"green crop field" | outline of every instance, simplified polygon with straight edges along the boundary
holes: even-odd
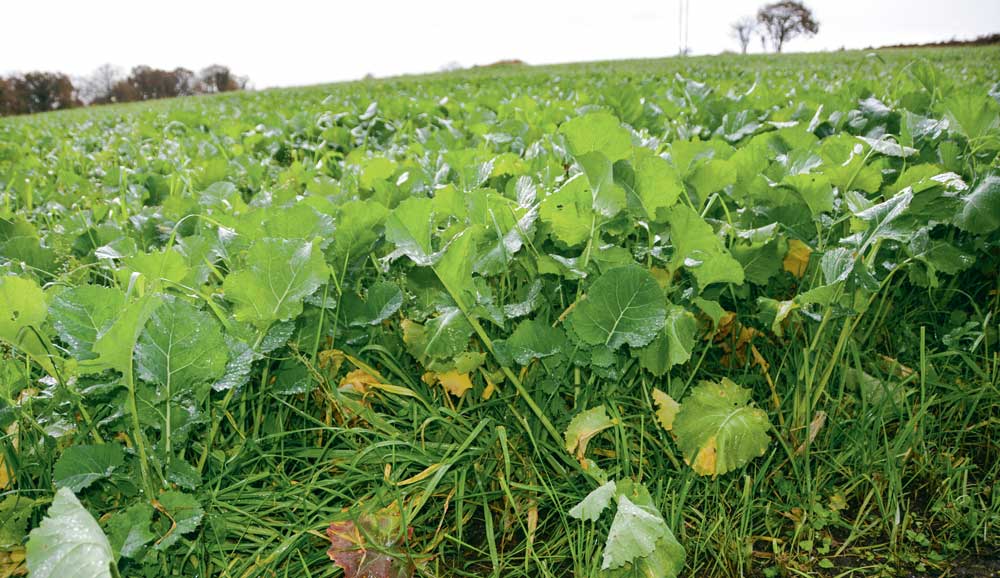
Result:
[[[423,76],[118,105],[0,119],[0,575],[39,578],[145,577],[404,578],[416,576],[576,577],[991,576],[1000,571],[1000,277],[1000,47],[738,57],[733,55],[538,67],[511,64]]]

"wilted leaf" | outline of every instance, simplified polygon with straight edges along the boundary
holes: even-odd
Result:
[[[444,373],[428,372],[421,377],[425,383],[432,384],[438,383],[450,394],[456,397],[462,397],[466,391],[472,389],[473,385],[470,377],[468,373],[461,373],[457,371],[442,372]]]
[[[617,422],[606,415],[606,408],[602,405],[579,413],[573,417],[565,432],[566,447],[567,451],[575,454],[578,459],[583,460],[590,439],[602,431],[614,426]]]
[[[653,388],[652,393],[653,400],[657,407],[656,416],[659,423],[664,430],[671,431],[673,428],[674,421],[680,409],[680,404],[669,395],[657,388]]]
[[[326,531],[332,546],[326,551],[331,560],[344,571],[344,578],[411,578],[415,571],[415,566],[403,546],[408,538],[410,530],[403,530],[401,516],[397,508],[389,507],[373,514],[363,514],[355,521],[332,522]]]
[[[783,269],[797,278],[801,279],[805,273],[809,263],[810,256],[812,251],[810,247],[803,242],[797,239],[790,239],[788,242],[788,250],[783,261]]]

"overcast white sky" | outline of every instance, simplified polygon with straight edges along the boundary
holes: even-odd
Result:
[[[318,83],[359,78],[370,72],[377,76],[434,71],[453,61],[465,66],[516,57],[532,64],[674,55],[678,50],[678,0],[354,0],[350,1],[258,0],[0,0],[0,73],[41,69],[84,75],[106,61],[127,69],[140,63],[163,68],[182,66],[196,70],[214,62],[228,64],[237,73],[248,75],[258,88]],[[812,51],[959,38],[1000,31],[1000,0],[805,0],[821,23],[818,36],[791,41],[785,51]],[[729,24],[740,16],[753,14],[764,1],[742,0],[690,0],[689,45],[693,54],[710,54],[737,47],[729,34]]]

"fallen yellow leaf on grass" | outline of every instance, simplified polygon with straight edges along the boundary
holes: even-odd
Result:
[[[788,243],[788,251],[783,261],[783,269],[797,278],[801,279],[807,269],[812,251],[809,246],[797,239],[791,239]]]
[[[12,576],[23,576],[27,574],[28,570],[25,564],[25,551],[23,547],[16,547],[9,551],[0,551],[0,578],[8,578]]]
[[[466,391],[472,389],[473,385],[470,377],[468,373],[460,373],[456,371],[451,371],[442,373],[432,372],[423,373],[422,380],[429,385],[439,384],[450,394],[456,397],[462,397]]]
[[[350,372],[342,378],[339,384],[340,391],[352,391],[363,395],[367,393],[368,388],[380,384],[377,378],[373,376],[364,370],[358,369]]]
[[[0,454],[0,490],[6,490],[14,480],[14,478],[5,461],[3,454]],[[7,428],[6,433],[11,442],[12,448],[16,451],[18,448],[18,423],[14,422]]]
[[[665,431],[671,431],[673,427],[673,423],[676,416],[680,409],[680,404],[669,395],[655,387],[652,392],[653,399],[658,408],[656,412],[656,416],[658,421]]]

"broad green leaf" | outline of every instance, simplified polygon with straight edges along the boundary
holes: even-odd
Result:
[[[615,116],[606,112],[600,111],[590,113],[573,119],[563,124],[559,129],[561,133],[565,135],[571,153],[577,157],[593,152],[600,152],[611,162],[626,158],[630,155],[632,148],[631,136],[628,130],[624,128]]]
[[[107,538],[94,518],[81,504],[69,488],[61,488],[56,494],[47,514],[38,527],[31,531],[26,547],[26,560],[31,578],[64,578],[75,576],[90,578],[112,578],[111,566],[114,562],[113,552]]]
[[[185,257],[176,250],[164,248],[163,250],[149,253],[141,253],[125,259],[123,267],[117,273],[119,280],[123,286],[127,286],[132,273],[140,273],[145,279],[148,287],[155,289],[181,283],[190,272]]]
[[[973,190],[963,197],[961,207],[954,220],[956,226],[966,231],[976,234],[988,234],[1000,227],[1000,176],[994,175],[989,175]]]
[[[345,313],[351,326],[378,325],[398,311],[403,304],[403,295],[398,286],[391,282],[383,281],[376,284],[369,288],[366,296],[363,300],[352,296],[344,302]]]
[[[74,357],[79,360],[94,358],[93,348],[98,338],[108,330],[118,317],[125,305],[125,296],[119,289],[93,285],[81,285],[61,292],[52,299],[50,309],[53,325],[57,333]]]
[[[108,477],[124,463],[124,453],[122,447],[116,444],[108,443],[100,445],[79,445],[66,448],[55,464],[53,472],[53,482],[57,488],[67,487],[74,492],[79,492],[97,481]]]
[[[565,334],[562,329],[556,328],[538,319],[529,319],[521,322],[506,341],[506,345],[515,361],[521,365],[528,365],[532,360],[545,358],[560,353],[563,349],[566,339]]]
[[[918,151],[914,148],[903,146],[893,140],[882,138],[876,139],[858,136],[858,139],[866,143],[873,151],[886,156],[902,158],[909,157],[915,155]]]
[[[602,431],[614,426],[618,422],[607,416],[606,407],[602,405],[581,412],[574,416],[564,433],[567,451],[574,454],[580,460],[584,459],[585,454],[589,440]]]
[[[788,254],[787,248],[788,244],[781,238],[775,238],[765,243],[750,244],[738,243],[731,248],[731,254],[740,264],[743,269],[745,280],[758,285],[767,285],[770,279],[779,274],[782,270]],[[793,267],[798,265],[792,262]]]
[[[913,194],[910,190],[906,190],[901,193],[883,202],[856,213],[856,217],[867,223],[868,230],[865,235],[865,241],[857,251],[862,254],[873,244],[882,239],[888,239],[903,241],[915,234],[916,230],[900,216],[905,214],[913,199]]]
[[[636,352],[641,366],[657,376],[665,375],[671,367],[687,362],[690,358],[694,347],[698,326],[697,321],[693,314],[680,306],[671,304],[667,309],[666,317],[663,330],[659,332],[650,344]]]
[[[425,361],[429,359],[450,359],[466,350],[473,329],[461,311],[456,306],[444,310],[438,315],[422,325],[409,320],[403,320],[403,338],[409,352],[426,366]]]
[[[156,539],[156,535],[150,529],[154,511],[149,504],[142,502],[131,505],[126,510],[121,510],[112,515],[107,524],[109,541],[117,557],[139,559],[149,543]]]
[[[378,181],[383,181],[389,179],[394,173],[396,169],[396,164],[393,160],[383,157],[374,157],[363,160],[361,175],[358,183],[365,189],[372,189]]]
[[[711,159],[698,165],[687,180],[697,193],[699,201],[703,202],[713,193],[720,191],[736,182],[737,176],[737,168],[735,164],[726,159]]]
[[[683,402],[673,425],[673,431],[686,462],[699,474],[717,476],[741,467],[754,458],[764,454],[769,444],[768,432],[770,425],[766,415],[762,410],[749,406],[751,391],[743,388],[724,377],[721,383],[700,382]]]
[[[626,192],[619,184],[614,181],[614,168],[612,163],[606,156],[599,152],[592,152],[582,155],[578,155],[576,159],[582,168],[590,186],[593,212],[606,219],[613,217],[619,213],[626,205]]]
[[[86,373],[91,373],[114,369],[128,376],[132,375],[134,347],[147,320],[162,303],[162,298],[157,295],[147,294],[126,305],[116,321],[94,342],[93,350],[97,357],[80,363],[81,370]]]
[[[39,335],[43,328],[42,325],[47,316],[47,310],[45,294],[35,281],[11,276],[0,276],[0,339],[25,352],[48,372],[54,374],[55,369],[46,347]]]
[[[626,495],[619,495],[616,513],[609,532],[603,555],[602,570],[616,569],[652,554],[661,538],[670,531],[662,517],[634,504]]]
[[[572,517],[584,521],[589,521],[593,522],[597,520],[603,512],[611,503],[617,492],[617,488],[616,483],[612,480],[599,487],[591,492],[580,502],[569,510],[568,514]]]
[[[350,201],[341,205],[336,224],[336,230],[331,244],[326,250],[329,262],[334,272],[341,276],[344,268],[362,256],[366,256],[380,236],[382,227],[389,212],[383,205],[373,200]]]
[[[695,277],[701,289],[718,282],[740,284],[744,283],[744,272],[740,263],[732,257],[710,225],[688,206],[680,204],[669,209],[668,220],[671,228],[670,233],[675,252],[671,265],[675,270],[682,265],[690,270]]]
[[[309,242],[268,238],[255,242],[247,253],[244,266],[227,276],[223,284],[226,299],[235,304],[234,312],[237,320],[250,322],[260,328],[265,328],[275,321],[281,321],[297,317],[303,311],[303,300],[317,290],[329,278],[329,271],[325,263],[317,241]]]
[[[573,329],[582,341],[590,345],[605,345],[615,351],[626,343],[633,347],[641,347],[649,343],[664,325],[666,313],[666,301],[662,290],[648,270],[636,265],[626,265],[608,270],[590,286],[586,299],[578,304],[569,317]]]
[[[227,349],[219,323],[209,314],[178,298],[168,300],[152,314],[140,336],[135,349],[135,358],[140,379],[167,388],[165,396],[169,397],[203,383],[213,382],[223,374],[227,360]]]
[[[35,227],[21,216],[9,220],[0,218],[0,261],[22,261],[30,268],[49,273],[54,273],[57,267],[56,254],[52,249],[44,246]]]
[[[789,300],[779,301],[764,297],[759,297],[758,302],[761,311],[759,317],[764,324],[770,327],[771,331],[781,338],[784,334],[783,323],[790,313],[799,307],[799,303],[794,300]]]
[[[635,191],[649,220],[656,222],[665,222],[665,215],[661,218],[661,211],[674,205],[683,191],[684,186],[675,168],[664,159],[653,154],[644,148],[636,148],[634,165],[635,175]]]
[[[822,213],[832,211],[834,207],[834,193],[833,188],[828,178],[821,174],[797,174],[784,177],[781,184],[795,190],[809,208],[814,219]]]
[[[408,257],[416,264],[422,266],[432,265],[440,256],[435,254],[432,248],[432,232],[434,228],[433,215],[433,199],[414,197],[403,201],[388,215],[385,225],[385,235],[387,240],[395,245],[397,254]]]
[[[159,524],[160,534],[154,548],[161,551],[167,549],[179,540],[181,536],[195,531],[201,522],[205,512],[194,496],[176,491],[168,491],[160,495],[157,500],[168,518]]]
[[[1000,122],[997,103],[989,98],[984,94],[956,94],[947,100],[944,105],[947,115],[952,122],[952,127],[960,133],[970,139],[982,137],[997,128]]]
[[[571,247],[581,244],[589,239],[597,223],[597,216],[593,210],[593,201],[585,175],[579,174],[570,179],[558,190],[545,198],[539,206],[539,219],[551,229],[553,237]]]
[[[468,228],[457,235],[451,240],[433,267],[435,273],[450,295],[460,306],[467,307],[474,301],[473,292],[473,277],[475,249],[476,242],[481,232],[481,227],[477,225]]]
[[[526,242],[532,238],[539,213],[532,199],[527,206],[522,206],[507,198],[492,192],[487,192],[480,207],[470,215],[474,222],[482,225],[482,236],[484,241],[478,251],[474,267],[474,271],[482,275],[500,275],[506,272],[512,259],[520,252]]]

